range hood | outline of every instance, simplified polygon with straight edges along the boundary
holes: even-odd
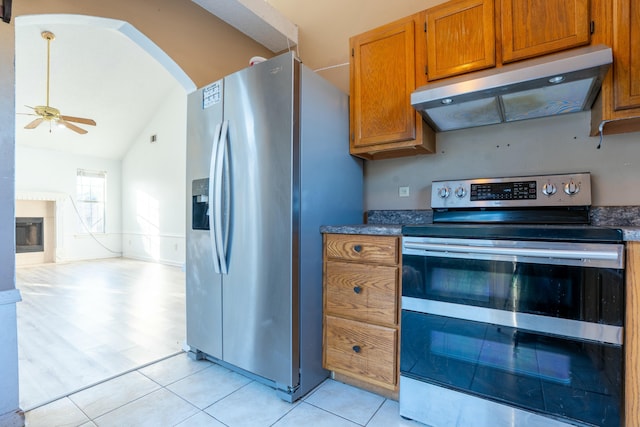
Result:
[[[417,89],[411,94],[411,102],[435,131],[446,131],[576,112],[590,109],[600,89],[602,81],[612,62],[612,50],[603,44],[576,49],[510,64],[497,68],[472,73],[428,84]]]

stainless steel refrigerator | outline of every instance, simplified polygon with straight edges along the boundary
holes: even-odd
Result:
[[[328,372],[322,369],[322,237],[319,229],[321,225],[361,223],[363,210],[362,163],[348,154],[348,97],[302,64],[292,53],[286,53],[233,74],[196,91],[188,97],[186,275],[187,341],[192,357],[210,359],[273,386],[284,400],[293,401],[304,395],[327,377]]]

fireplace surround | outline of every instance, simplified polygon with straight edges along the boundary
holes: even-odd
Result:
[[[60,247],[62,240],[57,236],[63,232],[64,218],[62,214],[64,201],[68,197],[67,194],[48,192],[20,191],[16,190],[16,201],[15,218],[42,218],[42,230],[43,248],[36,251],[16,252],[16,266],[23,266],[36,265],[46,263],[55,263],[61,253]],[[19,237],[16,232],[16,241],[19,242]]]

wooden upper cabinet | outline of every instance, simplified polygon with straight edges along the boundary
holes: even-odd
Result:
[[[578,46],[589,44],[591,24],[589,9],[589,0],[500,0],[500,19],[501,27],[502,59],[504,63],[546,54],[557,51]]]
[[[410,96],[417,86],[426,83],[424,75],[424,45],[416,46],[417,32],[424,37],[424,33],[419,23],[420,15],[416,14],[350,38],[351,57],[350,66],[350,148],[351,154],[368,159],[434,152],[435,148],[435,137],[428,126],[423,126],[422,118],[411,105]]]
[[[454,0],[426,10],[428,80],[434,80],[473,71],[492,67],[496,65],[495,38],[494,0]]]
[[[640,2],[633,0],[614,0],[613,35],[613,49],[615,53],[616,61],[614,69],[615,92],[614,103],[614,110],[621,110],[635,108],[640,108],[640,55],[637,54],[640,50]]]
[[[354,119],[358,125],[354,146],[370,145],[385,141],[400,141],[415,138],[415,111],[411,106],[408,96],[415,89],[414,32],[415,23],[412,19],[402,22],[398,22],[352,38],[351,43],[354,72]]]
[[[640,3],[636,0],[592,0],[592,15],[595,21],[595,31],[592,36],[592,43],[604,44],[612,47],[613,53],[613,65],[603,81],[600,93],[591,111],[591,135],[598,135],[602,129],[603,135],[633,132],[640,132],[640,57],[637,53],[640,45]]]

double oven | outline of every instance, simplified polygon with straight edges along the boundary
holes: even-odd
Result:
[[[577,174],[434,182],[432,192],[433,224],[403,227],[403,249],[401,340],[400,415],[436,427],[505,427],[592,426],[619,427],[622,421],[624,364],[623,343],[625,285],[624,274],[624,248],[621,230],[589,226],[590,174]]]

